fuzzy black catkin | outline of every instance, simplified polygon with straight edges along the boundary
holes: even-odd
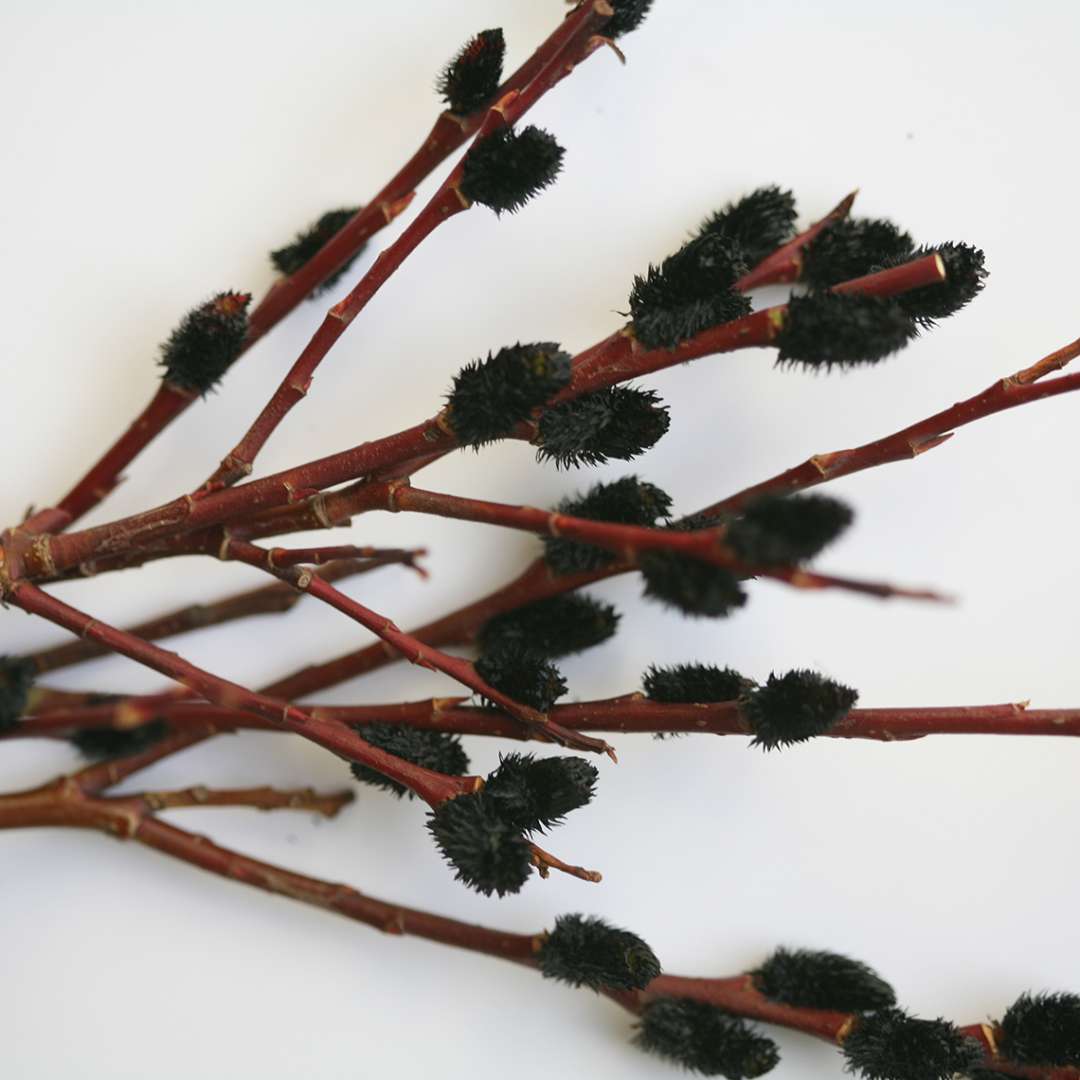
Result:
[[[137,753],[154,745],[170,733],[169,725],[160,718],[132,728],[123,729],[103,728],[85,728],[68,737],[68,741],[79,750],[82,755],[91,760],[112,758]]]
[[[741,559],[750,563],[773,564],[800,563],[815,556],[849,527],[854,517],[851,507],[836,499],[821,495],[801,495],[787,496],[765,495],[748,504],[739,518],[727,525],[726,542]]]
[[[787,315],[773,342],[779,347],[778,364],[799,364],[811,370],[830,370],[834,365],[841,368],[876,363],[907,345],[917,333],[917,326],[895,299],[865,295],[824,292],[791,297]]]
[[[842,282],[865,275],[892,259],[907,260],[915,250],[911,236],[886,219],[844,218],[824,230],[803,249],[802,280],[820,290]]]
[[[353,729],[368,743],[401,759],[416,765],[449,775],[461,776],[468,772],[469,760],[458,736],[443,732],[423,730],[404,725],[386,723],[354,724]],[[356,779],[369,785],[391,791],[400,797],[407,794],[411,799],[413,795],[404,785],[361,763],[353,762],[350,770]]]
[[[567,385],[571,376],[571,357],[554,342],[519,343],[500,349],[486,358],[469,363],[456,374],[448,399],[448,419],[461,444],[476,448],[512,433],[516,424],[528,418],[534,409]]]
[[[841,1046],[849,1070],[868,1080],[950,1080],[958,1073],[964,1073],[982,1058],[981,1048],[975,1040],[963,1036],[956,1026],[942,1019],[926,1020],[914,1018],[895,1007],[860,1016]]]
[[[724,617],[746,604],[747,597],[736,576],[728,569],[671,551],[651,550],[641,554],[638,560],[644,582],[643,594],[692,617]]]
[[[1080,1066],[1080,996],[1068,993],[1049,993],[1045,994],[1023,994],[1009,1008],[1002,1019],[1000,1044],[1003,1057],[1021,1064],[1063,1066]]]
[[[570,516],[627,525],[650,526],[667,517],[671,506],[671,497],[658,487],[631,475],[612,482],[596,484],[585,494],[564,499],[558,505],[556,512]],[[558,574],[595,571],[615,560],[614,554],[598,546],[560,537],[544,537],[545,560],[550,568]]]
[[[160,365],[164,368],[163,378],[166,383],[197,394],[206,394],[217,384],[240,354],[247,331],[247,309],[251,299],[249,294],[223,292],[186,314],[161,347]]]
[[[481,651],[487,653],[514,643],[524,646],[543,658],[554,659],[583,651],[607,640],[615,634],[620,616],[613,606],[584,595],[571,593],[538,601],[494,617],[484,624],[476,637]]]
[[[653,446],[668,430],[670,423],[668,410],[655,392],[631,387],[617,386],[586,394],[543,411],[539,419],[537,460],[551,460],[563,468],[602,464],[609,460],[631,460]]]
[[[568,756],[538,759],[532,754],[509,753],[501,756],[499,767],[486,777],[484,794],[503,820],[522,832],[544,831],[561,823],[565,815],[592,802],[599,773],[597,769],[583,758]]]
[[[709,703],[734,701],[753,688],[755,684],[733,669],[701,664],[682,664],[666,667],[651,666],[643,677],[644,691],[650,700],[666,703]]]
[[[577,915],[566,915],[558,918],[552,931],[546,935],[537,955],[542,975],[576,987],[585,986],[597,991],[605,987],[621,990],[643,989],[661,973],[660,963],[647,943],[635,934],[612,926],[600,918]]]
[[[721,235],[705,234],[691,240],[676,252],[664,259],[658,267],[650,265],[645,275],[635,277],[629,299],[635,337],[648,349],[673,348],[680,342],[705,330],[748,314],[751,309],[750,301],[733,288],[735,281],[748,269],[739,243]]]
[[[635,1042],[642,1049],[704,1076],[721,1076],[733,1080],[749,1080],[769,1072],[779,1061],[779,1050],[775,1043],[743,1020],[706,1003],[684,998],[662,997],[648,1003],[642,1010]]]
[[[504,35],[501,27],[482,31],[469,40],[441,72],[437,84],[437,90],[451,112],[460,117],[478,111],[491,103],[501,81],[505,47]]]
[[[291,276],[309,262],[314,255],[360,211],[360,207],[333,209],[324,213],[306,230],[299,233],[291,243],[271,252],[271,261],[278,272],[285,276]],[[310,295],[314,296],[333,287],[350,268],[366,244],[359,247],[351,258],[337,270],[329,275],[313,289]]]
[[[786,747],[823,734],[848,713],[858,699],[857,691],[811,670],[797,669],[780,676],[771,673],[765,684],[749,692],[740,702],[742,712],[755,735],[750,744],[769,750]]]
[[[475,668],[480,677],[493,688],[520,703],[542,712],[550,708],[559,697],[566,693],[567,685],[558,668],[520,642],[511,641],[486,653],[475,662]]]
[[[15,656],[3,655],[0,659],[0,732],[9,731],[16,727],[20,718],[24,713],[37,670],[36,666],[32,660]]]
[[[486,206],[498,214],[517,211],[541,190],[553,183],[561,168],[564,150],[550,134],[534,126],[529,126],[517,132],[508,127],[501,128],[474,143],[466,155],[459,190],[468,199]]]
[[[894,989],[866,964],[832,952],[778,948],[752,975],[755,987],[765,996],[774,1001],[800,1008],[824,1009],[842,1012],[858,1012],[871,1011],[895,1005],[896,999]]]
[[[611,38],[618,38],[638,28],[646,17],[653,4],[653,0],[609,0],[614,11],[613,15],[604,26],[604,33]]]
[[[705,219],[699,230],[699,235],[719,235],[738,243],[748,267],[754,266],[793,237],[795,231],[796,207],[793,192],[771,185],[754,190],[737,201],[731,202]]]
[[[494,804],[481,791],[456,797],[441,804],[429,815],[427,825],[443,856],[455,869],[456,878],[484,895],[517,893],[531,874],[531,848],[522,834],[503,818]]]
[[[963,243],[945,243],[935,247],[927,246],[921,247],[908,258],[895,258],[886,261],[885,266],[890,267],[934,253],[939,254],[945,266],[946,281],[918,288],[898,295],[896,301],[919,326],[929,328],[963,308],[982,291],[988,275],[982,250]]]

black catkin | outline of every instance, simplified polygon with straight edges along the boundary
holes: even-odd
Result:
[[[407,762],[448,775],[461,776],[468,772],[469,760],[458,736],[446,732],[430,731],[399,724],[384,723],[354,724],[353,729],[368,743]],[[359,762],[351,764],[352,776],[365,784],[390,791],[398,796],[407,795],[411,799],[414,794],[402,784]]]
[[[460,117],[476,112],[490,104],[500,84],[505,50],[504,34],[501,27],[482,31],[469,40],[442,71],[437,82],[437,90],[451,112]]]
[[[224,292],[187,313],[162,346],[160,364],[164,369],[163,379],[166,383],[193,393],[205,395],[218,383],[241,352],[247,331],[247,309],[251,299],[249,294]]]
[[[554,342],[535,342],[504,347],[486,358],[466,365],[455,377],[448,399],[448,420],[462,445],[477,448],[511,434],[518,423],[529,418],[533,410],[568,384],[571,376],[571,357]]]
[[[458,186],[461,193],[468,199],[486,206],[498,214],[517,211],[540,191],[554,182],[561,168],[564,152],[552,135],[534,126],[529,126],[518,132],[509,127],[501,128],[474,143],[464,159],[463,174]]]
[[[600,918],[577,915],[566,915],[558,918],[553,929],[545,937],[537,955],[542,975],[576,987],[585,986],[597,991],[605,987],[621,990],[642,990],[661,973],[660,963],[647,943],[635,934],[612,926]]]

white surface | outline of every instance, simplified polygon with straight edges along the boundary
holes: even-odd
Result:
[[[561,182],[519,215],[499,221],[482,209],[452,222],[417,253],[346,336],[260,463],[268,471],[398,428],[429,412],[462,362],[509,341],[553,337],[580,348],[616,327],[632,275],[674,248],[708,210],[763,182],[793,186],[808,221],[859,185],[859,212],[891,215],[922,240],[966,239],[985,247],[993,279],[973,308],[881,368],[827,379],[774,370],[763,351],[705,361],[649,379],[671,404],[674,432],[635,467],[691,510],[807,457],[881,435],[974,392],[1076,336],[1075,56],[1080,7],[1059,1],[878,4],[661,0],[647,25],[624,41],[630,66],[599,55],[535,110],[568,150]],[[365,199],[414,146],[434,116],[433,75],[470,32],[502,23],[516,65],[562,13],[558,0],[464,4],[7,2],[0,13],[0,96],[6,430],[5,521],[56,496],[151,392],[156,345],[184,309],[220,288],[266,289],[271,277],[264,252],[328,207]],[[173,812],[171,818],[251,853],[446,914],[531,932],[565,911],[597,912],[644,935],[671,971],[723,974],[757,963],[775,943],[842,950],[878,966],[913,1011],[971,1022],[997,1014],[1023,989],[1080,988],[1074,815],[1080,746],[1068,742],[947,738],[894,747],[824,741],[767,757],[738,741],[620,739],[620,767],[604,766],[599,799],[551,838],[559,853],[605,871],[599,888],[559,877],[498,902],[454,884],[423,832],[421,808],[368,791],[334,824],[237,810]],[[44,830],[2,836],[2,1071],[6,1078],[407,1077],[676,1076],[628,1045],[629,1020],[613,1006],[490,960],[376,933],[93,835]],[[641,602],[630,578],[596,588],[626,611],[618,638],[564,668],[581,698],[629,690],[649,662],[718,660],[757,676],[809,664],[860,687],[864,705],[983,703],[1031,698],[1037,706],[1080,704],[1074,660],[1077,398],[1066,397],[979,423],[934,453],[832,485],[858,508],[858,526],[820,562],[824,569],[940,586],[963,597],[952,609],[754,586],[750,606],[728,622],[688,622]],[[323,305],[307,305],[230,375],[223,389],[155,443],[96,521],[146,507],[198,482],[232,442],[315,327]],[[529,537],[420,518],[373,516],[354,532],[362,542],[429,545],[430,584],[392,569],[353,587],[409,627],[510,576],[534,551]],[[186,657],[249,684],[363,642],[359,631],[308,601],[289,616],[175,640]],[[208,745],[154,769],[146,784],[341,783],[344,768],[312,747],[254,734]],[[258,580],[245,568],[190,561],[58,590],[63,597],[121,625],[194,598],[213,598]],[[433,488],[543,504],[592,479],[538,466],[525,446],[449,458],[423,478]],[[0,781],[6,790],[38,783],[77,762],[67,748],[5,744]],[[398,667],[335,690],[339,702],[449,692],[449,681]],[[781,1032],[781,1078],[840,1076],[842,1063],[829,1047]],[[157,677],[110,659],[68,672],[64,685],[152,689]],[[43,646],[60,636],[10,610],[0,624],[4,652]],[[493,766],[498,748],[473,741],[477,770]]]

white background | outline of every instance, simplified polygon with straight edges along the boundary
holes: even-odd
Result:
[[[675,248],[707,211],[763,182],[793,186],[807,222],[859,185],[859,211],[892,216],[925,242],[958,238],[984,246],[993,278],[974,306],[881,368],[826,378],[776,370],[763,350],[703,361],[650,379],[671,406],[674,431],[635,467],[689,511],[808,457],[874,438],[971,394],[1076,336],[1076,94],[1073,67],[1080,8],[1060,1],[880,4],[661,0],[644,28],[624,40],[629,66],[599,54],[534,112],[567,148],[564,177],[522,214],[499,221],[482,207],[454,220],[418,251],[344,338],[260,462],[267,471],[333,451],[428,416],[460,364],[508,341],[553,338],[579,349],[617,327],[632,275]],[[265,289],[272,279],[265,253],[327,208],[364,200],[415,147],[435,116],[434,73],[473,31],[503,24],[514,67],[562,14],[558,0],[374,3],[6,1],[0,14],[0,131],[6,521],[57,496],[151,394],[157,345],[184,310],[221,288]],[[893,746],[824,741],[766,757],[738,739],[653,740],[619,738],[620,766],[603,765],[599,799],[551,837],[559,854],[605,871],[598,888],[565,878],[532,882],[515,898],[485,900],[452,881],[422,829],[422,808],[365,790],[335,823],[239,810],[176,811],[169,817],[246,851],[389,898],[509,929],[534,932],[565,911],[595,912],[644,935],[671,971],[723,975],[754,965],[777,943],[841,950],[878,966],[914,1012],[970,1022],[997,1015],[1023,989],[1080,989],[1075,810],[1080,747],[1063,740],[956,738]],[[10,1078],[356,1077],[614,1075],[630,1079],[676,1074],[629,1046],[630,1019],[611,1004],[482,957],[392,937],[212,877],[101,836],[44,830],[2,836],[0,1068]],[[989,703],[1031,698],[1036,706],[1080,705],[1074,658],[1077,400],[1066,396],[977,424],[934,453],[833,484],[858,510],[857,526],[819,564],[830,571],[939,586],[962,598],[952,609],[753,586],[750,606],[727,622],[689,622],[641,601],[630,577],[594,589],[626,612],[617,639],[564,665],[576,697],[627,692],[648,663],[699,660],[735,665],[754,677],[809,664],[860,688],[864,705]],[[212,397],[156,442],[95,521],[144,508],[197,484],[230,445],[303,345],[326,305],[310,303],[260,345]],[[429,584],[393,568],[349,586],[367,603],[413,626],[512,576],[536,550],[528,536],[385,514],[358,523],[356,541],[429,545]],[[364,633],[306,600],[294,613],[177,640],[188,658],[250,685],[363,643]],[[283,737],[246,735],[209,744],[157,767],[139,785],[343,783],[347,771],[329,755]],[[64,598],[118,624],[260,583],[249,569],[191,560],[56,590]],[[592,479],[536,465],[527,446],[454,456],[423,475],[427,487],[544,505]],[[453,692],[448,680],[397,667],[319,696],[352,703]],[[66,746],[5,744],[0,780],[7,790],[39,783],[78,762]],[[842,1063],[830,1047],[781,1032],[783,1078],[840,1076]],[[67,686],[152,690],[160,680],[119,660],[95,662],[52,680]],[[61,640],[59,634],[11,610],[0,615],[0,648],[13,653]],[[476,771],[495,765],[498,747],[473,740]]]

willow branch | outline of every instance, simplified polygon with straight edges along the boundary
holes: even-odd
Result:
[[[1045,356],[1035,364],[997,381],[981,392],[889,435],[855,448],[814,455],[801,464],[717,502],[702,512],[703,516],[711,517],[736,511],[758,496],[768,493],[785,494],[803,490],[834,479],[881,465],[915,458],[949,441],[956,429],[1002,411],[1080,389],[1080,375],[1074,374],[1042,381],[1046,375],[1058,370],[1080,355],[1080,338]]]

